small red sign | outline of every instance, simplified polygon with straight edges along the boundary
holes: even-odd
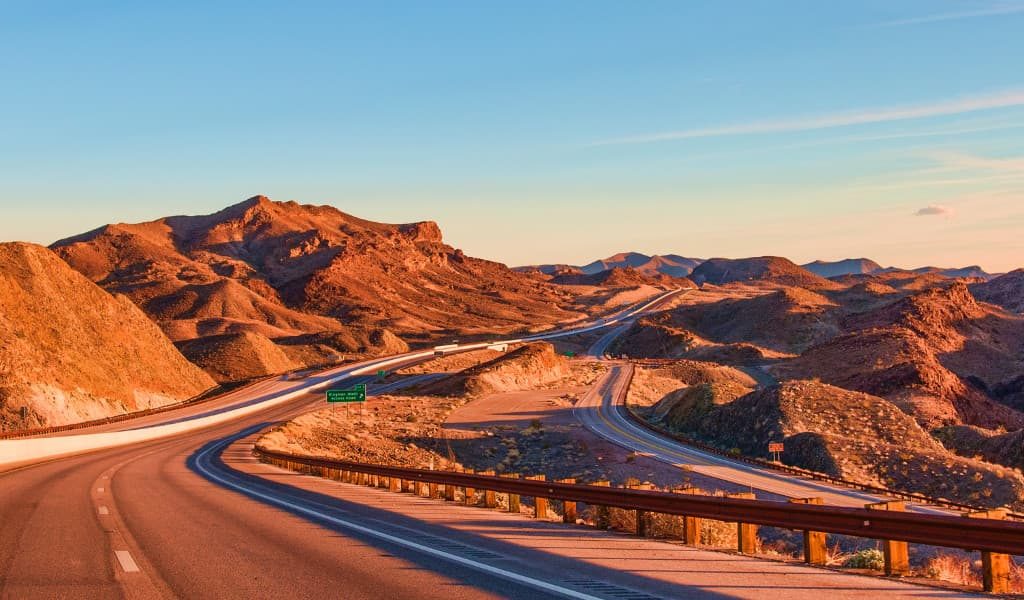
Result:
[[[773,442],[768,444],[768,452],[784,452],[784,444],[780,442]]]

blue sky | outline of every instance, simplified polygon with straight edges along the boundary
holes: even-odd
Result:
[[[332,206],[362,217],[393,222],[436,219],[449,242],[473,254],[513,264],[586,261],[623,250],[714,256],[785,255],[799,261],[863,256],[898,266],[979,264],[996,272],[1024,264],[1024,0],[714,2],[320,3],[238,2],[145,4],[128,2],[3,2],[0,23],[0,239],[48,242],[111,222],[211,212],[255,194]]]

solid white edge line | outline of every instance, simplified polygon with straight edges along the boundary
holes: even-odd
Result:
[[[604,600],[599,597],[580,592],[524,575],[482,563],[385,533],[296,504],[229,481],[206,469],[203,463],[210,452],[222,449],[223,443],[208,449],[197,456],[196,467],[208,477],[223,485],[248,495],[255,496],[273,504],[283,507],[357,531],[370,536],[493,575],[552,593],[580,600]]]
[[[129,551],[125,550],[116,550],[114,553],[123,571],[129,573],[139,572],[140,570],[137,564],[132,557]]]

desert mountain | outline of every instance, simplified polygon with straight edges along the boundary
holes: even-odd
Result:
[[[538,273],[551,276],[563,274],[583,274],[579,267],[565,264],[544,264],[542,265],[534,265],[515,267],[511,270],[518,272],[525,273]]]
[[[684,277],[690,274],[695,267],[701,263],[701,259],[688,258],[673,254],[663,255],[647,255],[635,252],[618,253],[605,259],[595,261],[579,268],[586,274],[594,274],[616,268],[631,268],[648,275],[664,274],[673,277]]]
[[[858,258],[830,262],[818,260],[800,266],[805,269],[820,276],[827,278],[853,274],[869,274],[883,269],[878,263],[866,258]]]
[[[681,279],[675,279],[657,272],[651,273],[641,272],[629,267],[615,267],[610,269],[591,274],[573,273],[560,273],[552,277],[550,281],[557,284],[584,285],[615,287],[626,287],[648,285],[686,285],[689,280]]]
[[[912,269],[912,272],[920,274],[936,274],[950,278],[969,278],[987,279],[992,277],[979,266],[973,265],[960,268],[948,268],[928,266]]]
[[[814,377],[835,385],[884,397],[894,402],[928,427],[964,423],[993,427],[999,425],[1011,428],[1024,427],[1024,415],[997,401],[997,395],[992,392],[1024,372],[1024,320],[975,301],[964,284],[958,282],[947,288],[926,290],[867,311],[847,316],[841,324],[845,333],[808,349],[798,358],[779,364],[775,370],[780,377],[801,379]]]
[[[214,386],[213,379],[182,356],[160,329],[127,298],[108,294],[43,247],[19,243],[0,244],[0,430],[59,425],[175,403],[193,397]]]
[[[431,331],[437,335],[541,327],[580,317],[578,313],[561,308],[574,299],[570,291],[515,272],[498,263],[472,258],[443,243],[439,227],[433,222],[393,225],[362,220],[330,207],[277,202],[258,196],[210,215],[170,217],[146,223],[110,225],[54,244],[53,249],[68,263],[107,290],[127,295],[177,340],[250,331],[274,340],[321,333],[379,332],[383,328],[399,333]]]
[[[690,278],[699,285],[706,283],[721,285],[736,282],[752,282],[799,287],[810,289],[833,289],[839,287],[830,281],[795,264],[786,258],[767,256],[741,259],[712,258],[705,261],[692,271]]]
[[[631,269],[649,277],[657,277],[661,275],[676,278],[687,277],[702,260],[672,254],[662,255],[650,255],[634,252],[624,252],[580,266],[561,264],[547,264],[516,267],[514,270],[526,273],[541,273],[547,275],[596,275],[616,269]]]
[[[972,294],[980,300],[998,305],[1012,312],[1024,313],[1024,269],[1018,269],[985,282],[972,284],[970,288]]]

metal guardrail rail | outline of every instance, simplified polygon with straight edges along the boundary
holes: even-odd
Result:
[[[624,413],[626,417],[638,425],[697,449],[725,458],[758,467],[827,483],[838,486],[903,500],[969,512],[992,510],[989,508],[974,506],[945,499],[931,497],[918,493],[902,491],[853,481],[810,470],[734,453],[698,440],[656,426],[644,420],[627,408]],[[1024,522],[1024,514],[1007,512],[1007,517]],[[624,388],[626,394],[632,381],[632,372]],[[650,362],[649,358],[642,361],[630,361],[641,366]],[[664,366],[667,362],[658,366]]]
[[[537,497],[655,513],[698,517],[730,522],[741,522],[789,529],[820,531],[875,539],[903,541],[945,547],[1024,555],[1024,523],[986,519],[968,519],[957,516],[933,515],[710,496],[509,478],[497,476],[385,466],[297,455],[256,448],[257,456],[268,462],[361,473],[383,477]]]

